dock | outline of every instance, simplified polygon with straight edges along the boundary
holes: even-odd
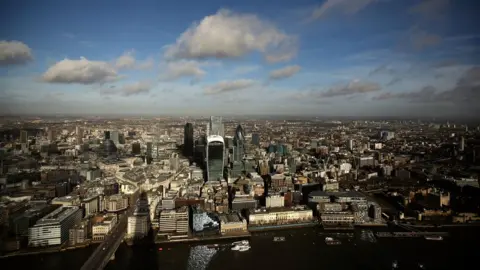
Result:
[[[448,232],[378,232],[374,235],[378,238],[412,238],[416,237],[433,236],[449,236]]]

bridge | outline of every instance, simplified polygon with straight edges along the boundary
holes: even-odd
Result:
[[[105,238],[104,240],[97,248],[89,258],[84,264],[80,270],[100,270],[104,268],[111,259],[114,259],[115,253],[119,246],[122,242],[126,233],[127,227],[127,222],[128,216],[132,214],[134,208],[130,207],[128,211],[120,216],[119,221],[111,231]]]

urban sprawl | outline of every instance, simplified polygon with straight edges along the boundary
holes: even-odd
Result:
[[[118,237],[130,244],[147,239],[160,243],[248,237],[256,232],[276,229],[320,226],[324,229],[351,229],[357,226],[399,226],[415,231],[419,228],[473,224],[479,220],[479,127],[459,123],[397,120],[387,121],[327,121],[313,118],[309,120],[238,120],[213,116],[209,118],[93,119],[5,119],[0,127],[0,239],[2,254],[6,255],[86,247],[92,243],[114,243]]]

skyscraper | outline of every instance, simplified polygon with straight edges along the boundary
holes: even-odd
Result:
[[[238,125],[236,129],[234,139],[234,143],[233,160],[236,161],[241,161],[243,160],[244,152],[244,146],[245,138],[243,128],[242,129],[241,125]]]
[[[104,138],[105,140],[109,140],[110,138],[110,131],[104,131]]]
[[[28,141],[28,134],[26,130],[21,130],[20,135],[20,143],[22,144],[26,144]]]
[[[209,127],[209,131],[208,136],[211,135],[217,135],[223,137],[224,137],[224,125],[221,116],[211,116],[210,119]]]
[[[252,144],[258,146],[260,145],[260,137],[258,133],[254,133],[253,135],[252,133]]]
[[[83,143],[83,131],[78,125],[76,128],[76,141],[77,145],[79,145]]]
[[[206,152],[207,181],[212,181],[216,180],[223,179],[224,165],[224,140],[221,136],[217,135],[211,135],[207,137]]]
[[[115,144],[119,144],[120,140],[118,139],[120,139],[119,132],[117,131],[111,131],[110,134],[110,138]]]
[[[187,157],[191,157],[193,156],[194,146],[194,133],[193,126],[191,123],[187,123],[184,128],[184,155]]]

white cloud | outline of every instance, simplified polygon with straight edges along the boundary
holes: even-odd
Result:
[[[176,43],[168,47],[165,53],[165,57],[170,58],[200,59],[207,58],[235,58],[244,56],[251,52],[256,51],[268,55],[273,55],[270,60],[288,61],[296,55],[297,47],[297,39],[282,32],[273,25],[258,18],[257,16],[249,14],[237,14],[227,10],[223,9],[212,15],[205,17],[199,24],[194,24],[188,29],[177,39]]]
[[[118,58],[117,58],[115,63],[115,67],[119,69],[130,69],[135,67],[136,60],[134,56],[134,51],[132,50],[130,51],[128,51],[123,54]]]
[[[147,69],[151,69],[154,65],[154,61],[152,58],[148,58],[144,61],[142,62],[138,62],[135,57],[135,52],[134,50],[130,50],[125,52],[119,57],[115,60],[115,62],[114,66],[118,69],[138,69],[142,70]]]
[[[202,78],[206,73],[200,66],[200,65],[197,61],[189,60],[181,60],[174,62],[168,62],[164,68],[162,73],[160,77],[163,80],[169,81],[178,79],[184,77],[194,77],[198,80]]]
[[[152,86],[150,82],[143,81],[125,85],[119,88],[112,87],[100,90],[100,94],[103,95],[109,96],[110,95],[120,95],[126,97],[127,97],[135,95],[147,94],[149,93]]]
[[[25,44],[21,42],[17,41],[0,41],[0,66],[11,65],[24,64],[33,60],[32,50]]]
[[[238,79],[240,80],[228,81],[222,81],[218,83],[204,88],[204,93],[208,95],[220,94],[222,93],[231,92],[239,90],[245,89],[254,85],[255,81],[254,80],[244,79]]]
[[[135,83],[123,86],[124,87],[120,88],[120,94],[123,96],[130,96],[134,95],[145,94],[149,93],[151,88],[151,84],[147,82],[137,82]]]
[[[251,73],[257,71],[261,69],[261,66],[257,65],[250,65],[248,66],[241,66],[234,69],[233,72],[234,75],[243,75]]]
[[[270,73],[269,78],[272,80],[276,80],[283,79],[291,77],[300,71],[301,67],[298,65],[294,65],[290,66],[287,66],[283,68],[275,70],[274,70]]]
[[[54,83],[71,83],[88,84],[101,83],[118,80],[120,77],[117,73],[116,69],[113,66],[106,62],[100,61],[91,61],[81,56],[80,60],[75,60],[65,59],[51,66],[42,76],[43,81]]]
[[[356,94],[362,94],[366,93],[375,92],[381,90],[381,86],[377,83],[371,82],[363,82],[358,80],[354,80],[346,85],[340,86],[336,86],[331,88],[325,92],[320,93],[320,96],[327,98],[341,96],[346,96]]]
[[[320,6],[314,9],[312,14],[311,19],[318,19],[327,15],[332,12],[338,12],[343,13],[348,15],[357,13],[358,12],[366,7],[371,4],[379,0],[327,0]]]

